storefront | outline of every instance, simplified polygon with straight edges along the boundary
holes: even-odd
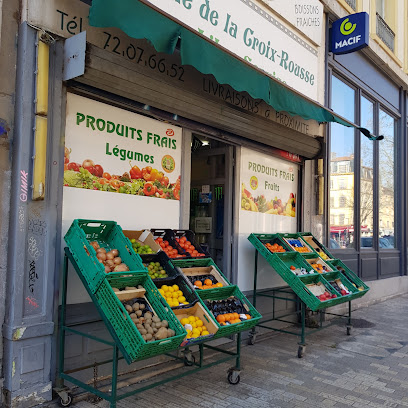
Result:
[[[405,202],[407,165],[406,154],[405,92],[399,84],[395,83],[367,58],[360,50],[349,54],[341,55],[329,54],[328,62],[329,66],[327,86],[330,106],[337,112],[376,133],[384,136],[383,140],[372,142],[351,130],[332,124],[329,129],[329,136],[327,146],[328,207],[327,216],[329,247],[364,279],[379,279],[403,275],[406,268],[406,233],[404,229],[406,214]]]
[[[224,9],[210,10],[207,2],[199,9],[200,35],[193,34],[183,26],[183,47],[177,46],[174,53],[163,53],[168,45],[155,43],[155,33],[128,36],[117,28],[96,28],[88,24],[89,5],[84,2],[56,0],[52,2],[33,1],[23,13],[27,22],[22,24],[19,39],[19,67],[16,115],[20,118],[13,172],[20,176],[15,182],[11,260],[13,275],[8,281],[16,296],[10,307],[5,328],[5,373],[13,373],[5,381],[9,401],[29,395],[27,405],[50,399],[58,357],[56,332],[65,233],[74,219],[112,219],[128,230],[159,229],[191,229],[229,279],[246,291],[252,288],[254,251],[247,239],[250,232],[294,232],[302,229],[303,181],[311,176],[305,168],[305,161],[321,155],[324,122],[335,121],[349,126],[354,120],[347,122],[314,102],[322,99],[323,58],[320,35],[311,34],[301,37],[298,31],[292,31],[268,9],[242,2],[240,14]],[[68,286],[68,320],[87,324],[96,314],[79,279],[73,277]],[[67,342],[66,368],[104,355],[105,350],[91,340],[81,340],[73,334]],[[228,19],[219,32],[212,34],[215,44],[225,36],[231,37],[232,46],[221,50],[204,39],[205,31],[222,15]],[[87,37],[86,57],[81,59],[81,47],[72,54],[64,45],[64,39],[85,31]],[[279,49],[273,49],[271,43],[256,36],[254,28],[266,24],[281,40]],[[282,282],[261,264],[259,268],[260,287],[280,286]],[[182,16],[190,10],[190,2],[176,2],[165,14],[176,8],[183,23],[195,27],[196,22]],[[208,66],[197,64],[197,37],[203,54],[210,49],[210,56],[221,63]],[[67,61],[70,57],[85,62],[83,73],[69,77]],[[238,32],[243,35],[242,15],[250,18],[244,39],[244,54],[234,49]],[[253,69],[228,53],[226,49],[255,64]],[[30,179],[37,195],[32,199],[26,189]],[[89,333],[102,332],[101,326],[91,323]],[[35,126],[34,146],[25,137],[32,134],[33,122]],[[33,73],[43,74],[46,69],[46,82],[41,82]],[[300,94],[282,85],[278,81],[292,85]],[[269,70],[265,60],[276,62]],[[41,107],[39,103],[46,94],[46,103]],[[238,63],[230,70],[226,69],[231,62]],[[137,39],[149,37],[155,48],[148,41]],[[106,22],[105,27],[121,25]],[[50,54],[44,53],[44,43]],[[285,51],[287,44],[293,51]]]

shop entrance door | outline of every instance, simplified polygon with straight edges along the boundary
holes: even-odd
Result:
[[[190,229],[196,234],[197,240],[210,254],[215,262],[227,277],[231,280],[231,256],[233,229],[233,188],[234,166],[234,147],[225,143],[204,136],[193,134],[192,142],[191,167],[190,212]]]

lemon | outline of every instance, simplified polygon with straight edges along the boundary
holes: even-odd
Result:
[[[197,328],[196,322],[192,322],[194,323],[191,323],[191,326],[194,328],[192,329]]]
[[[203,322],[201,320],[197,320],[197,321],[196,323],[197,327],[202,327],[203,326]]]
[[[183,302],[184,305],[188,305],[190,303],[186,302]]]
[[[178,291],[179,289],[178,285],[174,284],[176,285],[173,285],[172,287],[174,291]]]
[[[194,334],[198,334],[199,336],[200,332],[197,328],[193,328],[192,333]]]
[[[196,322],[195,321],[195,317],[193,316],[189,316],[188,319],[190,323]]]
[[[168,292],[173,293],[174,291],[173,287],[168,287],[167,291],[168,289]]]
[[[170,296],[174,299],[177,299],[178,297],[177,293],[175,292],[174,291],[171,295],[173,296]]]
[[[191,333],[193,332],[191,332],[187,334],[186,338],[191,338],[193,334]]]
[[[207,331],[202,331],[201,335],[203,336],[211,334]]]
[[[173,299],[173,303],[174,307],[175,307],[180,305],[178,301],[176,300],[178,299]]]
[[[161,288],[161,290],[166,291],[167,291],[169,287],[167,285],[163,285]]]
[[[180,290],[177,291],[178,296],[181,296],[179,297],[184,296],[182,291]]]
[[[190,323],[189,322],[188,318],[182,318],[180,322],[183,326],[186,324]]]
[[[201,337],[200,336],[200,334],[194,334],[190,337],[195,338]]]
[[[203,330],[202,331],[202,327],[197,327],[197,328],[200,332],[201,334]]]
[[[200,320],[199,317],[196,316],[195,319],[196,321]]]
[[[170,307],[172,307],[176,306],[174,301],[171,299],[170,299],[167,301]]]
[[[178,297],[178,301],[181,303],[185,302],[186,300],[187,299],[183,296],[179,296],[181,297]]]
[[[165,295],[163,294],[165,293],[163,289],[160,289],[158,290],[161,295]]]
[[[204,331],[208,331],[209,330],[205,327],[207,326],[202,326],[202,330]]]

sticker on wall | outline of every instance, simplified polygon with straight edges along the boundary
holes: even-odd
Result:
[[[157,198],[169,200],[180,200],[181,144],[181,128],[173,127],[143,116],[75,95],[68,94],[67,117],[65,141],[64,174],[64,186],[106,192]]]

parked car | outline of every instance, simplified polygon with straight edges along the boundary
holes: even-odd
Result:
[[[380,238],[379,239],[379,248],[384,249],[390,249],[394,248],[393,244],[387,239],[383,237],[382,237]],[[373,237],[361,237],[361,248],[372,248],[373,246]]]

